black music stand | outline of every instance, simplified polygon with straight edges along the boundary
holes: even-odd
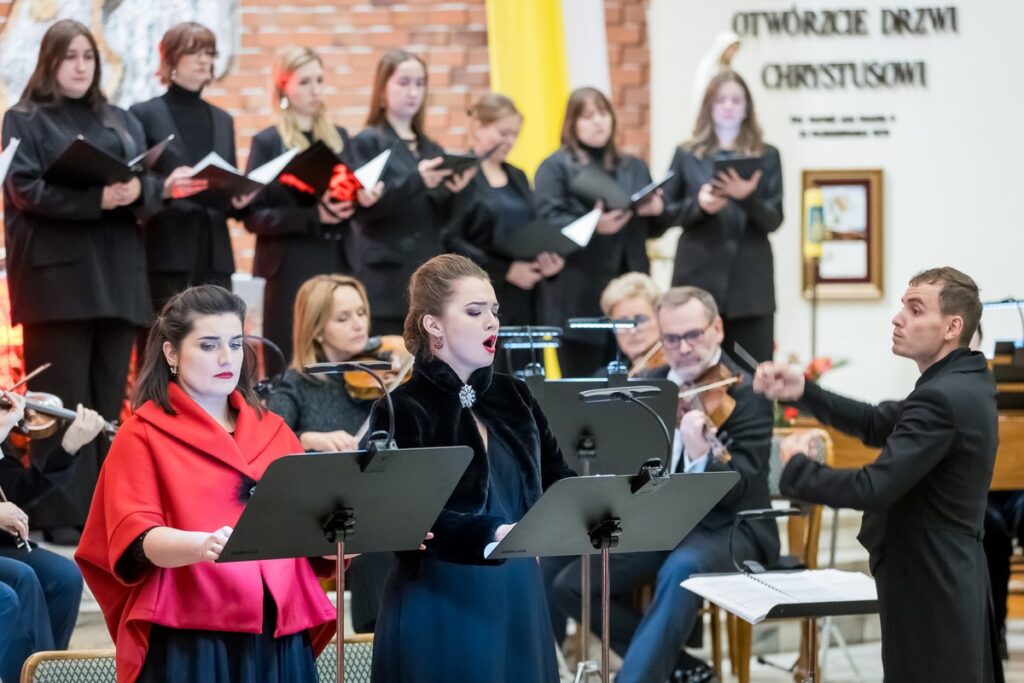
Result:
[[[600,552],[602,571],[602,670],[605,683],[609,683],[609,553],[663,551],[672,550],[740,479],[736,471],[698,474],[656,475],[645,480],[630,476],[574,477],[555,482],[500,543],[488,546],[484,556],[490,559],[576,555],[587,556]]]
[[[525,380],[549,422],[549,426],[562,448],[568,464],[584,476],[592,474],[634,474],[647,459],[660,456],[664,450],[662,433],[654,428],[635,429],[637,423],[646,424],[641,406],[624,407],[615,403],[580,404],[579,395],[581,391],[607,387],[644,385],[661,388],[660,394],[645,398],[645,402],[652,407],[665,424],[675,425],[679,386],[667,379],[625,379],[624,375],[610,378],[547,380],[541,377],[530,377]]]
[[[465,446],[382,450],[375,453],[361,452],[305,454],[277,459],[266,470],[228,540],[218,562],[322,556],[336,553],[337,589],[337,682],[342,683],[344,674],[344,554],[417,550],[462,476],[471,459],[473,450]]]

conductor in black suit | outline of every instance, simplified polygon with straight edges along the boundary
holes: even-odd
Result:
[[[698,618],[702,599],[679,585],[693,574],[724,571],[731,567],[729,533],[738,511],[771,507],[768,478],[772,428],[772,404],[754,393],[747,378],[731,386],[727,393],[736,406],[716,429],[722,440],[729,443],[726,451],[714,451],[705,430],[716,431],[706,413],[681,403],[679,428],[675,431],[670,467],[676,473],[735,471],[740,475],[738,483],[671,552],[622,553],[611,556],[610,580],[611,606],[611,647],[624,657],[617,683],[660,683],[668,679],[699,683],[715,680],[711,668],[682,649]],[[743,371],[722,351],[723,325],[715,301],[707,291],[692,287],[672,288],[659,298],[655,308],[667,365],[645,376],[667,378],[680,385],[708,382],[702,376],[723,371],[744,378]],[[736,557],[771,564],[777,560],[780,545],[775,523],[761,520],[739,526],[734,539]],[[561,611],[577,617],[581,608],[580,573],[577,560],[555,577],[553,595]],[[632,606],[633,589],[653,581],[656,585],[652,603],[644,615]],[[600,624],[600,580],[592,582],[592,625]],[[596,556],[592,564],[592,576],[600,576]]]
[[[982,312],[977,283],[961,272],[947,266],[915,274],[903,296],[901,310],[893,319],[893,354],[915,360],[921,373],[914,390],[903,401],[890,401],[874,406],[835,395],[806,380],[797,368],[767,362],[758,367],[753,388],[771,398],[793,401],[823,422],[858,437],[868,446],[883,448],[877,461],[858,469],[832,469],[807,458],[809,436],[787,438],[781,445],[783,493],[794,499],[865,511],[859,539],[867,549],[878,590],[881,617],[883,666],[886,680],[903,682],[966,681],[1002,681],[1001,663],[995,651],[990,588],[982,542],[984,515],[998,441],[995,383],[982,354],[968,349]]]

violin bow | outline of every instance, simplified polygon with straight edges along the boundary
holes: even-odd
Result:
[[[696,386],[679,392],[678,399],[690,398],[712,389],[733,384],[742,380],[740,376],[734,376],[725,379]]]

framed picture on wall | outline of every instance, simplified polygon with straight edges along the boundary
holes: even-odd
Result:
[[[817,298],[839,300],[878,299],[883,296],[883,274],[882,169],[869,170],[805,170],[802,174],[802,262],[804,266],[802,289],[805,298],[812,299],[815,282]]]

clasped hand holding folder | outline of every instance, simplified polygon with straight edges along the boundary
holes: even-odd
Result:
[[[206,189],[199,193],[212,201],[228,201],[230,197],[247,194],[260,189],[286,174],[294,176],[312,188],[318,197],[327,189],[335,168],[341,161],[321,140],[304,150],[290,150],[255,169],[248,174],[243,174],[215,152],[211,152],[193,167],[191,179],[207,181]],[[120,160],[98,148],[79,135],[44,172],[44,178],[52,182],[73,187],[89,187],[127,182],[137,175],[152,168],[174,136],[171,136],[129,161]],[[391,153],[389,148],[353,173],[364,188],[374,188],[383,173]],[[5,152],[8,165],[17,147],[13,141]]]

